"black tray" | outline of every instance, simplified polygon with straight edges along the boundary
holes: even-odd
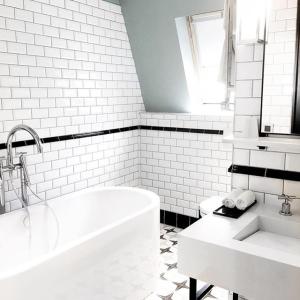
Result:
[[[240,210],[235,207],[234,208],[230,208],[226,207],[223,205],[214,211],[213,214],[237,219],[238,218],[241,216],[254,205],[257,203],[256,199],[251,205],[244,210]]]

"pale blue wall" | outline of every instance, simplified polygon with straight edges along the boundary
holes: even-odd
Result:
[[[120,2],[119,0],[105,0],[103,1],[112,2],[110,3],[118,4],[119,6]]]
[[[141,86],[145,107],[147,111],[164,112],[189,112],[190,108],[190,103],[177,34],[175,22],[175,18],[185,16],[222,9],[224,0],[120,0],[125,21]]]

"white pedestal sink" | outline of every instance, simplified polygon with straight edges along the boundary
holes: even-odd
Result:
[[[179,271],[186,275],[233,291],[251,300],[296,300],[300,298],[300,212],[294,212],[294,216],[286,217],[278,214],[278,207],[256,206],[237,220],[214,215],[208,215],[180,233],[179,237],[178,260]]]

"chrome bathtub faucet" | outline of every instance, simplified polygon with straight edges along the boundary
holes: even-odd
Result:
[[[0,214],[5,213],[5,208],[4,175],[3,177],[4,172],[12,172],[19,169],[20,170],[21,192],[22,206],[28,205],[28,197],[27,188],[30,183],[29,175],[27,167],[25,152],[17,153],[18,157],[18,163],[14,163],[13,160],[12,142],[16,132],[24,130],[30,134],[34,140],[36,144],[38,153],[42,153],[42,143],[38,135],[35,130],[30,127],[26,125],[17,125],[9,132],[7,140],[7,148],[6,167],[3,163],[3,159],[0,159],[0,191],[1,189],[0,198]]]

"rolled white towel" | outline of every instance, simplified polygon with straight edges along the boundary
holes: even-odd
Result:
[[[224,206],[230,208],[234,208],[236,205],[237,197],[242,193],[244,192],[240,189],[237,189],[233,191],[228,194],[223,200],[223,202]]]
[[[236,207],[240,210],[244,210],[249,206],[255,201],[255,195],[252,191],[248,190],[240,194],[237,198],[236,203]]]

